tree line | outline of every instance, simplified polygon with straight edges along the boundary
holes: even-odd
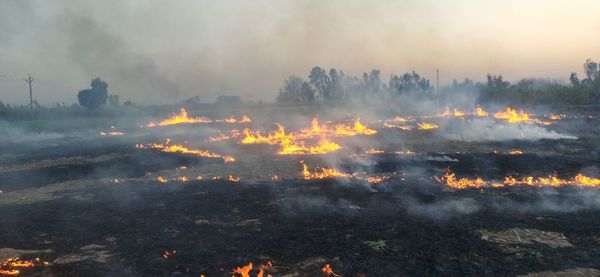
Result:
[[[471,92],[479,103],[528,104],[544,104],[553,105],[570,104],[574,105],[593,104],[600,104],[600,72],[598,63],[588,59],[583,65],[584,74],[581,80],[576,72],[571,73],[568,83],[545,79],[528,78],[512,83],[505,80],[502,75],[494,75],[488,74],[485,82],[477,82],[467,79],[460,81],[454,80],[452,84],[444,87],[435,93],[430,81],[414,71],[398,75],[391,74],[387,82],[382,82],[380,70],[374,69],[369,72],[363,73],[362,78],[346,75],[343,71],[333,68],[328,71],[318,66],[313,67],[310,71],[307,79],[293,75],[287,78],[280,89],[276,101],[282,103],[333,103],[355,98],[368,99],[380,98],[387,99],[392,99],[402,95],[409,95],[427,98],[451,98],[453,94],[460,92]]]

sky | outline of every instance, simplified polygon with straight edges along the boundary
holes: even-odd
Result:
[[[57,102],[75,103],[78,90],[88,88],[91,78],[100,77],[109,83],[109,92],[120,95],[121,101],[130,100],[142,104],[173,104],[197,95],[202,102],[212,102],[220,94],[236,94],[247,100],[273,101],[285,78],[291,75],[306,76],[313,66],[342,69],[347,74],[360,76],[364,72],[376,68],[382,71],[382,79],[387,82],[391,73],[398,74],[414,70],[433,80],[436,68],[440,69],[440,81],[442,85],[458,79],[484,80],[487,73],[501,74],[509,80],[531,77],[567,80],[570,72],[582,72],[582,65],[586,59],[600,60],[600,0],[456,0],[340,1],[242,0],[220,1],[185,0],[171,1],[141,0],[55,1],[33,0],[0,0],[0,101],[13,104],[28,104],[28,88],[23,79],[30,73],[33,77],[34,98],[42,105],[53,105]]]

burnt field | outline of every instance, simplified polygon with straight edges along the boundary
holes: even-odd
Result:
[[[203,116],[199,111],[125,124],[107,122],[99,128],[79,128],[59,133],[21,134],[19,139],[6,140],[0,157],[0,274],[49,276],[248,276],[352,276],[493,275],[506,276],[553,273],[599,275],[600,259],[600,119],[594,111],[569,111],[561,114],[490,111],[445,110],[431,115],[390,115],[357,119],[355,115],[264,116]]]

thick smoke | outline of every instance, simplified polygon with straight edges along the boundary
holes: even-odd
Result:
[[[527,140],[552,139],[577,139],[577,137],[569,135],[561,134],[547,128],[534,125],[512,124],[500,122],[490,119],[474,119],[467,122],[461,122],[457,124],[452,124],[442,125],[442,131],[440,132],[444,138],[453,140],[457,139],[462,140],[483,141]]]
[[[163,100],[166,94],[175,98],[179,98],[179,87],[166,76],[149,57],[142,55],[131,49],[118,37],[107,32],[92,19],[69,13],[67,13],[60,17],[58,26],[67,34],[68,50],[67,58],[68,58],[90,76],[101,76],[111,83],[112,91],[118,94],[123,93],[125,97],[130,92],[144,92],[144,101],[155,102]]]

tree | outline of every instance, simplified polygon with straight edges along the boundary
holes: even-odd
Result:
[[[571,84],[574,88],[578,88],[580,86],[580,82],[579,80],[576,72],[572,72],[569,79]]]
[[[315,93],[313,89],[308,82],[305,81],[301,78],[293,75],[284,80],[284,86],[279,89],[279,94],[276,101],[282,103],[287,102],[310,102],[314,101]]]
[[[389,84],[389,88],[393,93],[398,94],[402,94],[406,92],[414,92],[425,95],[433,90],[430,84],[429,80],[422,77],[414,71],[410,73],[405,73],[400,76],[392,74],[390,78]]]
[[[87,89],[79,91],[78,96],[78,100],[80,105],[85,107],[91,110],[95,109],[103,105],[107,102],[108,94],[108,85],[104,80],[103,82],[100,78],[96,78],[91,81],[91,89]]]
[[[590,59],[587,59],[583,66],[584,67],[584,71],[587,77],[590,81],[592,81],[597,77],[598,73],[598,64]]]
[[[323,100],[327,101],[332,100],[331,83],[331,79],[324,69],[317,66],[311,69],[309,76],[309,84],[313,86],[317,95]]]

